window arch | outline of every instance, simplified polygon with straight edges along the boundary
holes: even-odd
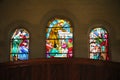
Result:
[[[60,18],[56,18],[51,20],[48,22],[48,25],[46,29],[46,57],[49,58],[69,58],[73,56],[73,27],[72,29],[70,21]]]
[[[96,28],[92,29],[89,35],[90,40],[89,38],[90,48],[90,59],[94,59],[105,60],[109,60],[109,58],[108,54],[109,56],[108,51],[108,46],[109,48],[108,43],[108,32],[103,28]]]
[[[18,28],[20,29],[16,29],[12,35],[11,37],[10,48],[10,61],[14,61],[15,59],[15,61],[20,60],[28,60],[29,52],[29,35],[28,31],[23,28]]]

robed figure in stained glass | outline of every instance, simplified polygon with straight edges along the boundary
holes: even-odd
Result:
[[[49,21],[48,25],[46,29],[46,54],[47,58],[52,58],[59,57],[57,58],[72,57],[73,55],[73,28],[71,26],[70,22],[64,19],[58,18],[56,18],[54,19],[50,21]]]

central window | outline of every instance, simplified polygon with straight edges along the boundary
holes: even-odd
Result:
[[[69,58],[73,56],[73,29],[71,25],[70,21],[69,21],[65,19],[59,18],[55,18],[51,20],[48,22],[48,24],[46,30],[46,57],[49,58]]]

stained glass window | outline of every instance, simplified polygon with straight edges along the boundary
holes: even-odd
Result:
[[[10,61],[14,61],[15,59],[15,61],[20,60],[28,60],[29,46],[29,34],[25,29],[21,28],[20,29],[16,29],[14,33],[12,34],[10,46]]]
[[[101,28],[95,28],[93,29],[92,29],[89,36],[90,38],[89,42],[90,44],[90,59],[106,60],[109,60],[108,51],[108,33],[105,29]]]
[[[71,24],[68,20],[57,18],[54,19],[50,21],[49,21],[48,25],[46,29],[46,57],[49,58],[69,58],[73,56],[72,52],[73,54],[73,27],[72,29]]]

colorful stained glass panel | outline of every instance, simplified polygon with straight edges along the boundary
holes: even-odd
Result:
[[[62,57],[60,58],[65,57],[72,57],[73,49],[73,29],[72,29],[70,24],[69,21],[67,21],[63,19],[56,19],[54,20],[49,22],[49,24],[47,28],[46,29],[46,52],[47,58]]]
[[[28,59],[29,47],[29,33],[24,29],[16,29],[11,38],[11,42],[10,55],[10,59],[11,61],[18,60],[27,60]]]
[[[108,52],[108,34],[106,30],[102,28],[94,28],[90,33],[89,37],[90,35],[90,42],[89,40],[90,46],[90,58],[93,59],[107,60],[109,59]]]

